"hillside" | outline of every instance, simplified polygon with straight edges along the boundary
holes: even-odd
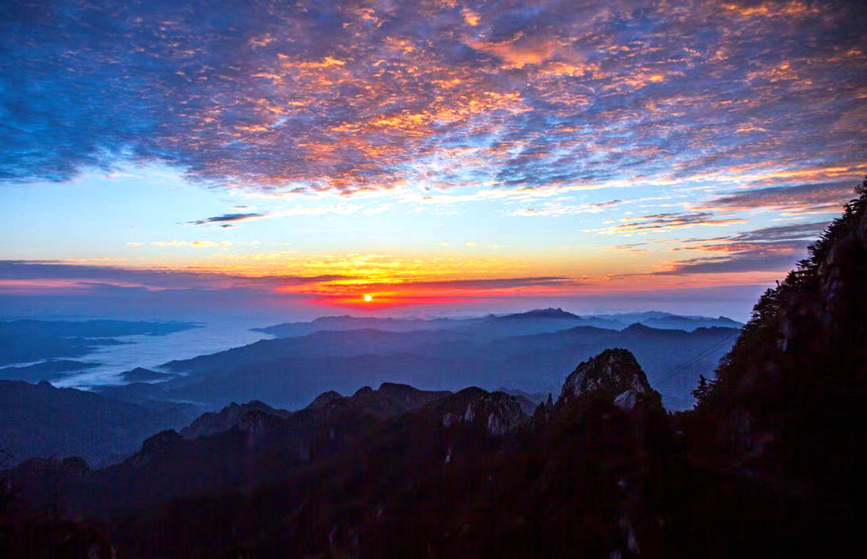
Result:
[[[91,393],[69,388],[57,388],[46,382],[36,384],[14,381],[0,381],[0,448],[13,464],[35,457],[48,458],[81,457],[92,465],[100,465],[108,461],[116,461],[135,451],[144,439],[164,429],[180,427],[190,420],[189,411],[185,408],[176,406],[160,411],[147,409],[134,404],[113,400]]]

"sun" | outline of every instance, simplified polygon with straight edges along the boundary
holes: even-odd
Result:
[[[373,298],[374,297],[370,294],[366,294],[363,296],[363,300],[366,302],[372,302]]]

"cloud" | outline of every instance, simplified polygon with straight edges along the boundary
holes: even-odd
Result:
[[[227,248],[233,244],[229,241],[221,241],[219,242],[203,240],[195,240],[191,241],[179,240],[171,240],[167,241],[155,241],[150,244],[157,247],[180,247],[203,248],[209,248],[216,247]]]
[[[301,10],[291,3],[242,4],[189,1],[61,0],[49,3],[13,3],[0,22],[0,49],[4,54],[4,70],[0,75],[0,181],[67,181],[87,170],[111,171],[126,163],[158,162],[183,170],[190,179],[212,185],[272,193],[392,190],[425,183],[441,187],[477,185],[520,189],[701,181],[745,185],[756,177],[806,184],[818,173],[843,168],[833,180],[856,179],[864,171],[867,65],[863,40],[864,17],[856,2],[802,3],[770,0],[760,4],[716,1],[649,5],[631,0],[601,2],[543,1],[529,6],[518,0],[461,3],[437,1],[367,3],[350,0],[312,4]],[[744,197],[722,201],[730,207],[754,207]]]
[[[516,216],[534,217],[541,216],[551,216],[556,217],[560,216],[602,212],[607,208],[613,207],[625,203],[621,200],[615,199],[604,202],[573,205],[563,204],[559,202],[554,202],[546,203],[538,207],[524,208],[510,212],[509,215]]]
[[[189,243],[189,246],[196,248],[201,248],[218,247],[225,248],[233,244],[229,241],[225,241],[217,242],[200,240],[196,240]]]
[[[248,213],[230,213],[212,217],[187,222],[186,224],[195,225],[221,224],[221,227],[226,228],[231,227],[235,223],[260,218],[267,217],[269,213],[252,212]]]
[[[150,290],[223,289],[271,290],[275,288],[290,285],[307,285],[349,279],[345,276],[337,274],[322,274],[250,277],[202,270],[162,268],[137,268],[109,265],[80,264],[55,261],[0,260],[0,282],[19,282],[21,286],[41,282],[55,282],[54,286],[75,289],[99,286],[110,286]]]
[[[816,239],[825,229],[829,223],[828,221],[803,223],[780,226],[769,227],[740,233],[730,238],[733,242],[770,242],[799,240],[804,241],[808,241]]]
[[[433,302],[455,297],[470,299],[509,294],[559,292],[582,285],[577,279],[557,276],[526,276],[462,278],[427,276],[415,277],[411,273],[399,278],[390,277],[380,278],[365,268],[351,274],[323,273],[315,266],[308,275],[270,275],[250,276],[190,269],[139,269],[113,265],[73,264],[48,261],[0,261],[0,296],[10,300],[16,297],[43,297],[45,301],[68,296],[79,302],[110,300],[120,308],[139,305],[147,308],[150,301],[159,301],[173,306],[194,307],[198,304],[225,306],[228,301],[242,301],[253,306],[269,306],[263,302],[277,298],[341,301],[356,299],[359,293],[370,292],[401,300],[418,299]]]
[[[670,269],[654,273],[657,275],[718,274],[769,271],[783,271],[789,269],[800,259],[798,254],[794,254],[790,251],[777,251],[761,249],[743,250],[731,256],[703,257],[688,259],[674,263]]]
[[[839,213],[845,203],[854,197],[852,181],[804,184],[745,190],[717,198],[708,203],[709,207],[720,209],[735,210],[747,210],[761,208],[770,208],[776,210],[782,210],[788,213],[808,214],[813,213]]]
[[[680,250],[704,252],[711,255],[687,259],[671,263],[667,269],[657,272],[653,275],[678,275],[776,271],[784,272],[792,268],[796,262],[805,257],[807,247],[811,241],[816,239],[829,222],[813,222],[763,228],[739,233],[731,236],[713,239],[685,239]]]
[[[680,229],[698,226],[723,226],[746,223],[744,219],[730,218],[718,218],[711,212],[693,212],[691,213],[663,213],[633,217],[629,216],[620,219],[620,223],[601,232],[609,234],[645,232],[652,231],[664,231]]]
[[[572,278],[555,276],[534,276],[530,277],[498,278],[491,278],[460,280],[442,280],[414,281],[403,284],[370,284],[370,288],[383,287],[398,289],[403,288],[410,291],[423,290],[453,290],[476,291],[497,290],[518,288],[547,286],[551,287],[576,286],[581,284]]]

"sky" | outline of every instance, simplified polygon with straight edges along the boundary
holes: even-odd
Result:
[[[657,309],[746,318],[758,293],[786,275],[867,174],[867,39],[867,10],[861,2],[418,1],[236,2],[58,0],[54,2],[7,2],[0,5],[0,315],[191,316],[256,314],[309,317],[325,314],[466,314],[554,305],[585,313]]]

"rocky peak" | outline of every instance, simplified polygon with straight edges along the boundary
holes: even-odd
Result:
[[[335,391],[328,391],[321,394],[314,399],[307,407],[307,409],[319,409],[324,407],[333,402],[342,398],[343,396],[339,393]]]
[[[247,434],[257,439],[266,433],[272,428],[280,424],[281,418],[267,412],[260,410],[253,410],[247,412],[242,415],[238,423],[238,429],[242,432]]]
[[[181,430],[181,435],[187,440],[224,432],[232,429],[238,426],[245,415],[251,412],[259,412],[279,418],[287,418],[291,413],[287,411],[273,408],[258,400],[254,400],[244,404],[232,403],[218,412],[204,414],[195,420],[188,426]]]
[[[409,385],[388,382],[384,382],[379,387],[378,391],[381,395],[394,398],[400,398],[409,401],[423,391],[421,391]]]
[[[593,395],[602,396],[623,409],[632,409],[641,398],[648,399],[661,407],[661,400],[659,394],[651,388],[645,374],[632,353],[624,349],[609,349],[589,360],[581,363],[567,378],[557,404],[562,405],[574,400]]]
[[[170,429],[158,433],[147,439],[143,442],[141,450],[130,459],[131,465],[135,468],[143,468],[161,458],[170,455],[174,452],[183,444],[184,440],[177,431]]]
[[[347,405],[380,415],[389,416],[405,412],[422,406],[432,401],[443,398],[452,393],[445,391],[429,391],[417,389],[408,385],[385,382],[376,391],[368,386],[363,387],[350,397],[345,400]]]
[[[513,431],[527,423],[529,419],[522,409],[521,404],[516,397],[502,392],[488,393],[469,403],[463,416],[463,420],[477,425],[493,435],[502,435]]]

